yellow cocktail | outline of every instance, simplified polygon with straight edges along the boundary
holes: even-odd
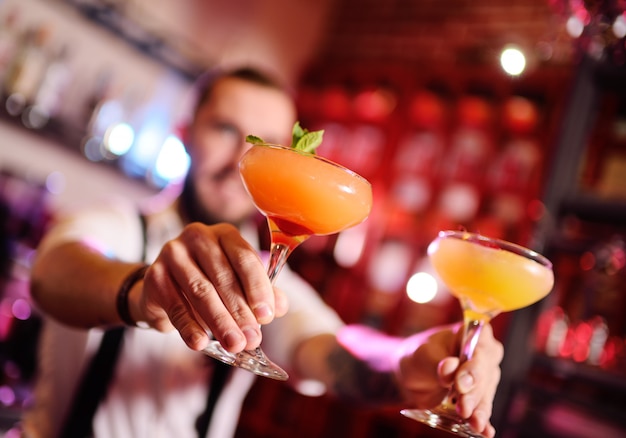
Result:
[[[513,243],[463,231],[442,231],[428,247],[428,254],[435,270],[441,279],[459,300],[463,308],[464,320],[464,330],[460,353],[460,362],[471,359],[477,339],[484,324],[501,312],[514,310],[531,305],[546,296],[553,287],[554,280],[551,261],[536,252]],[[455,393],[452,388],[440,405],[432,409],[405,409],[401,411],[403,415],[433,427],[450,432],[460,437],[473,438],[482,438],[481,434],[474,432],[469,425],[456,413]]]
[[[545,297],[551,289],[554,281],[553,273],[550,268],[534,260],[509,250],[491,245],[487,239],[483,241],[469,233],[459,233],[460,238],[437,239],[429,246],[428,253],[436,271],[453,295],[462,301],[468,301],[467,306],[477,313],[495,316],[496,313],[523,308]],[[463,239],[463,234],[467,234],[467,239]]]

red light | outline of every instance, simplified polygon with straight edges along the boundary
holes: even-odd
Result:
[[[446,116],[446,108],[442,99],[434,93],[427,91],[419,91],[414,97],[411,104],[409,113],[412,121],[418,126],[428,128],[439,127],[444,124]]]
[[[575,336],[577,344],[584,344],[588,343],[591,337],[593,331],[591,325],[585,322],[581,322],[576,328]]]
[[[533,221],[538,221],[543,218],[546,210],[544,204],[540,201],[535,199],[530,201],[527,206],[527,211],[529,218]]]
[[[579,263],[582,270],[588,271],[594,268],[596,261],[595,255],[591,252],[588,251],[581,255]]]
[[[532,101],[520,96],[513,96],[506,101],[503,108],[503,116],[506,126],[513,132],[521,134],[533,131],[537,125],[539,117],[538,109]]]
[[[576,344],[576,345],[573,352],[572,357],[573,360],[580,363],[586,361],[587,358],[589,354],[589,347],[588,345]]]
[[[574,351],[575,344],[574,333],[574,329],[570,327],[567,332],[565,339],[561,346],[559,350],[559,356],[564,357],[562,358],[567,358],[571,357]]]

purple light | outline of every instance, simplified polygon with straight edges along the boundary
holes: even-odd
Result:
[[[31,315],[31,306],[26,300],[22,299],[17,299],[12,306],[12,312],[15,318],[22,320],[27,320]]]

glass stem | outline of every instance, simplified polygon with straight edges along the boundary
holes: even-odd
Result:
[[[472,358],[480,333],[484,325],[484,321],[476,319],[467,319],[464,323],[464,331],[461,345],[460,356],[460,362],[463,363]]]
[[[459,357],[460,362],[459,366],[472,358],[480,333],[485,323],[484,320],[470,318],[466,317],[464,322],[462,339]],[[451,387],[441,405],[446,409],[451,410],[456,410],[457,396],[458,395],[454,387]]]
[[[276,278],[284,266],[288,257],[292,251],[293,247],[283,243],[272,243],[271,248],[270,254],[270,258],[267,270],[269,278],[273,285]]]

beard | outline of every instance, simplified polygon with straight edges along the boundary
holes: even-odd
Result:
[[[179,201],[178,206],[179,212],[185,223],[198,222],[208,225],[213,225],[225,221],[204,208],[199,196],[197,194],[190,171],[185,178],[183,187],[179,197]],[[256,229],[259,238],[260,248],[264,250],[269,250],[270,244],[266,218],[258,212],[245,219],[237,222],[228,221],[239,229],[244,222],[250,222]]]
[[[186,223],[197,222],[203,223],[207,225],[213,225],[221,221],[205,208],[203,206],[198,196],[191,176],[191,172],[188,172],[184,182],[183,188],[180,197],[179,207],[181,215]]]
[[[245,216],[238,220],[226,219],[221,212],[214,213],[210,209],[206,207],[197,191],[191,172],[187,173],[179,198],[179,212],[185,223],[198,222],[208,225],[212,225],[226,222],[239,227],[243,224],[256,217],[255,213]]]

